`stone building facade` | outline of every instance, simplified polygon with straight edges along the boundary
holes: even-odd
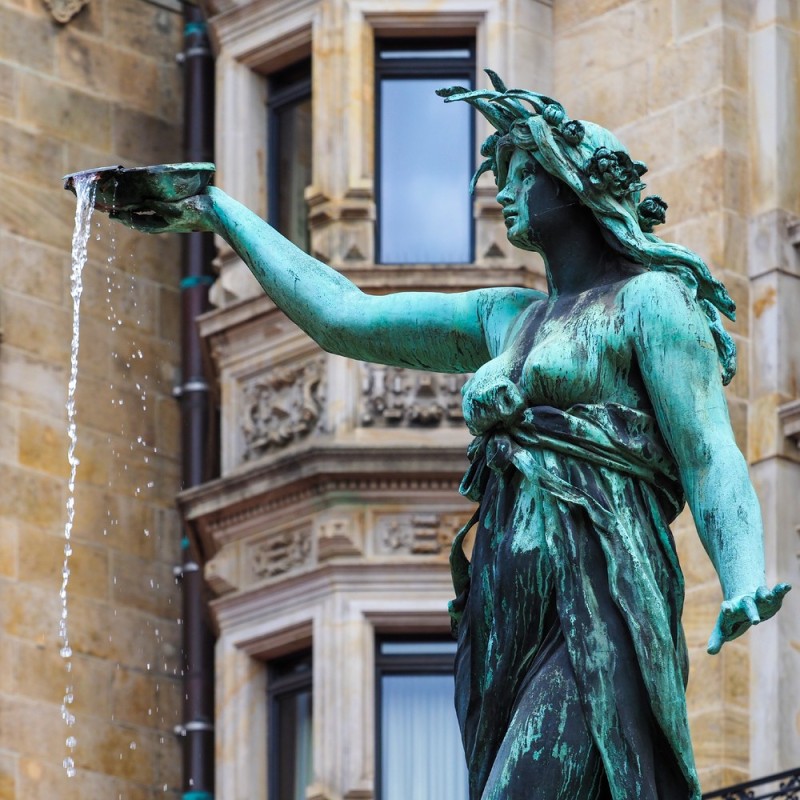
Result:
[[[616,131],[635,157],[649,163],[648,187],[670,203],[668,224],[659,234],[697,250],[728,287],[738,306],[739,375],[727,393],[732,422],[763,504],[769,581],[798,582],[797,540],[800,511],[799,315],[800,300],[798,134],[800,16],[794,3],[778,0],[210,0],[206,5],[217,55],[219,185],[262,215],[270,215],[269,128],[265,112],[275,76],[294,64],[311,61],[312,174],[305,191],[311,251],[369,291],[460,290],[489,285],[542,286],[542,265],[507,246],[490,176],[483,177],[473,198],[474,257],[462,264],[380,264],[375,236],[380,174],[376,152],[376,41],[473,40],[476,65],[493,67],[509,83],[553,94],[574,117],[592,119]],[[264,797],[270,779],[267,702],[271,665],[299,651],[311,653],[313,764],[307,798],[365,798],[379,797],[375,642],[397,633],[447,635],[448,543],[471,507],[456,494],[468,438],[459,419],[459,378],[353,363],[324,354],[264,298],[242,264],[221,241],[214,296],[217,309],[199,321],[218,382],[221,408],[222,476],[180,497],[185,519],[203,546],[219,637],[217,647],[217,787],[222,798]],[[686,514],[674,526],[688,589],[684,619],[693,667],[687,696],[698,766],[705,790],[796,766],[800,761],[799,616],[789,610],[712,659],[704,650],[721,601],[716,577]],[[476,143],[490,132],[485,121],[477,120]]]
[[[81,3],[35,0],[0,0],[0,328],[0,796],[3,800],[144,798],[171,797],[180,785],[180,754],[171,729],[180,721],[180,599],[171,570],[179,558],[181,527],[173,499],[179,488],[179,413],[172,395],[179,345],[179,242],[132,235],[102,219],[93,227],[84,279],[77,402],[79,464],[68,602],[68,628],[73,651],[71,675],[67,675],[58,637],[68,469],[66,405],[72,323],[69,257],[76,198],[62,190],[62,174],[105,164],[133,165],[181,160],[181,74],[174,55],[182,48],[182,26],[178,3],[156,5],[142,0],[91,0]],[[74,735],[77,775],[70,780],[62,767],[68,735]],[[60,707],[71,684],[76,723],[69,731],[62,721]]]

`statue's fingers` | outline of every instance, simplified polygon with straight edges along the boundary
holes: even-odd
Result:
[[[741,604],[741,608],[746,615],[751,625],[756,625],[760,623],[761,619],[755,599],[749,595],[742,598]]]
[[[767,586],[761,586],[756,590],[755,597],[756,601],[759,605],[765,602],[770,602],[772,599],[773,592],[771,592]]]
[[[713,655],[718,654],[725,640],[721,626],[721,619],[718,618],[717,622],[710,636],[707,647],[707,652]]]

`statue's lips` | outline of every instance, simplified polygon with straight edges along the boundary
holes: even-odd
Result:
[[[121,166],[102,167],[73,173],[64,177],[64,188],[76,192],[75,184],[82,179],[96,182],[95,208],[103,212],[140,210],[147,207],[147,201],[176,202],[200,193],[208,186],[215,172],[215,165],[211,163],[190,163],[156,165],[148,167],[128,168]]]

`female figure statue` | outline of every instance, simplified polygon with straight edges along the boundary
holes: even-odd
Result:
[[[722,387],[735,373],[735,348],[719,317],[734,317],[734,302],[695,253],[652,235],[653,225],[664,221],[665,204],[658,196],[639,201],[645,165],[632,160],[612,133],[592,123],[569,120],[561,104],[540,94],[507,89],[491,71],[493,91],[441,90],[447,101],[469,101],[497,128],[482,147],[482,171],[493,171],[510,242],[545,258],[549,293],[500,287],[459,294],[418,293],[368,297],[343,276],[294,247],[268,225],[217,188],[178,203],[149,203],[146,214],[116,213],[124,223],[148,232],[214,230],[236,250],[277,305],[329,352],[378,363],[445,372],[475,372],[464,388],[464,415],[474,439],[461,492],[480,504],[474,519],[457,537],[451,559],[456,596],[450,607],[457,633],[456,704],[469,770],[471,800],[699,799],[700,793],[690,742],[684,695],[688,664],[682,627],[683,581],[669,525],[688,500],[699,534],[719,576],[724,598],[708,647],[710,653],[777,612],[789,585],[766,587],[760,513],[745,462],[734,441]],[[470,562],[461,546],[466,535],[475,535]]]

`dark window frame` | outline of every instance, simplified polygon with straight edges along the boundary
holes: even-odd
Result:
[[[279,707],[281,699],[302,691],[310,691],[313,709],[313,663],[311,650],[307,649],[270,661],[267,666],[267,704],[268,712],[267,749],[268,781],[267,794],[268,800],[277,800],[280,792],[280,720]]]
[[[468,80],[473,88],[476,84],[476,46],[475,37],[375,37],[374,65],[375,130],[374,153],[375,165],[374,192],[376,211],[376,219],[374,227],[374,247],[376,266],[398,266],[396,262],[382,261],[380,235],[382,178],[380,169],[382,149],[382,100],[381,83],[383,78],[444,78],[460,73]],[[407,51],[405,50],[422,52],[426,50],[467,50],[470,55],[455,58],[421,57],[381,59],[382,51]],[[476,131],[475,118],[473,113],[468,137],[470,158],[474,158],[476,143]],[[470,226],[469,257],[467,263],[475,263],[475,224],[471,217]]]
[[[375,800],[382,800],[383,794],[382,772],[383,768],[382,732],[383,724],[382,679],[384,675],[454,675],[455,650],[451,653],[433,653],[383,654],[380,647],[386,643],[420,644],[433,643],[437,644],[450,643],[455,647],[455,643],[449,635],[426,634],[412,635],[376,635],[375,648],[375,781],[374,790]]]
[[[267,200],[268,206],[267,221],[278,230],[280,222],[279,214],[280,204],[279,168],[280,156],[280,114],[286,107],[307,99],[312,99],[312,57],[308,56],[268,76],[267,106],[267,134],[268,138],[267,159]]]

